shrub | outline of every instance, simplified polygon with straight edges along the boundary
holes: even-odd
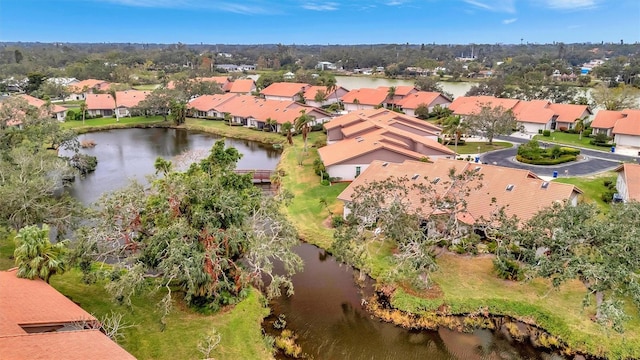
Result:
[[[543,132],[543,136],[548,137],[552,136],[551,135],[551,131],[549,130],[544,130]]]
[[[560,150],[561,148],[562,155],[574,155],[576,156],[580,154],[580,149],[568,147],[561,147]]]
[[[561,126],[557,129],[562,132],[566,132],[568,128],[565,126]]]
[[[329,186],[330,185],[330,181],[326,179],[324,179],[321,181],[321,185],[325,186]]]
[[[542,129],[538,129],[538,134],[542,134],[543,132],[543,130]]]
[[[524,272],[519,263],[514,260],[506,259],[495,258],[493,261],[494,269],[498,277],[507,280],[520,281],[524,279]]]
[[[592,129],[588,129],[583,131],[583,136],[586,137],[592,136],[591,135],[592,133]]]
[[[575,161],[577,157],[574,155],[562,155],[556,159],[547,158],[531,159],[526,158],[520,155],[516,155],[516,160],[523,163],[535,165],[554,165],[572,161]]]
[[[334,215],[331,220],[331,224],[333,228],[337,228],[340,227],[345,224],[345,220],[344,220],[343,216],[339,215]]]

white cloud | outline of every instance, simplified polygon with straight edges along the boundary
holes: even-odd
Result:
[[[208,2],[195,0],[95,0],[101,2],[106,2],[125,6],[136,7],[161,8],[180,9],[197,9],[244,14],[263,14],[274,13],[273,9],[267,8],[258,4],[252,4],[250,0],[244,4],[240,4],[223,1]]]
[[[516,13],[515,0],[462,0],[466,3],[475,7],[486,10],[491,11],[497,12]]]
[[[309,10],[320,11],[333,11],[338,9],[338,3],[332,2],[329,2],[325,3],[307,3],[302,5],[302,8]]]
[[[569,10],[579,10],[592,9],[597,7],[599,0],[544,0],[545,4],[550,8],[554,9]]]
[[[511,19],[506,19],[501,22],[506,25],[516,22],[519,19],[515,18],[509,18]]]

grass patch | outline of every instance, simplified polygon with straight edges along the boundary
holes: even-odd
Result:
[[[338,183],[327,186],[320,185],[320,177],[314,173],[313,163],[319,156],[316,148],[311,145],[317,142],[322,143],[326,141],[326,135],[321,132],[311,132],[308,139],[309,149],[304,155],[302,136],[294,136],[294,145],[285,147],[279,164],[278,169],[284,171],[285,175],[282,179],[282,186],[294,194],[293,202],[286,210],[290,219],[295,225],[302,239],[307,242],[317,245],[327,250],[333,241],[333,230],[328,227],[330,220],[329,210],[319,202],[321,198],[325,198],[329,203],[329,207],[334,214],[342,214],[342,203],[337,200],[337,196],[347,187],[349,183]],[[302,166],[298,165],[300,156],[302,160]]]
[[[222,136],[248,140],[271,144],[283,144],[287,140],[283,135],[276,133],[259,131],[250,129],[242,126],[228,126],[225,122],[217,120],[208,120],[191,118],[187,118],[183,127],[191,130],[207,132]]]
[[[558,131],[553,131],[549,137],[546,137],[542,135],[536,135],[532,138],[542,143],[552,143],[575,146],[585,148],[607,152],[610,149],[607,147],[603,147],[592,145],[590,143],[591,138],[589,137],[582,136],[582,139],[579,139],[580,135],[576,134],[565,133]]]
[[[118,123],[114,117],[108,117],[98,118],[85,120],[84,125],[82,121],[68,121],[61,124],[61,127],[67,129],[76,129],[79,133],[111,129],[134,127],[142,125],[161,124],[167,124],[168,127],[171,123],[169,122],[165,122],[162,116],[145,117],[139,116],[141,117],[122,117]]]
[[[0,270],[7,270],[15,266],[15,262],[13,258],[14,251],[15,249],[15,245],[13,240],[15,233],[7,231],[4,227],[0,227]]]
[[[508,142],[494,142],[491,145],[485,142],[466,142],[462,146],[460,143],[457,147],[457,151],[459,155],[466,154],[473,154],[484,153],[489,151],[500,150],[508,148],[512,148],[513,144]],[[454,144],[450,144],[446,146],[452,150],[456,151],[456,148]]]
[[[136,85],[132,87],[132,88],[136,90],[147,91],[152,91],[156,89],[156,88],[160,86],[160,84],[142,84],[140,85]]]
[[[464,314],[474,312],[486,307],[491,314],[507,315],[526,322],[534,322],[555,336],[559,337],[575,350],[585,351],[600,356],[622,358],[637,358],[640,354],[640,318],[636,308],[626,307],[632,319],[626,323],[626,331],[622,336],[591,321],[591,316],[595,315],[595,305],[582,308],[582,299],[587,291],[579,281],[568,282],[556,290],[551,286],[550,282],[539,278],[528,282],[515,282],[498,279],[493,273],[492,258],[487,256],[473,258],[446,254],[437,259],[440,270],[432,274],[433,280],[437,283],[444,294],[441,298],[429,299],[415,297],[400,289],[396,293],[392,302],[398,309],[420,314],[437,309],[444,303],[452,314]]]
[[[167,326],[163,329],[159,320],[161,316],[156,305],[163,295],[164,291],[134,297],[131,308],[114,304],[102,284],[87,285],[82,283],[80,270],[75,269],[60,276],[53,276],[51,284],[59,291],[79,304],[84,309],[99,318],[112,312],[122,313],[125,323],[136,325],[123,331],[124,337],[119,344],[139,359],[197,359],[205,357],[197,350],[197,345],[204,335],[215,328],[221,335],[221,342],[210,356],[219,359],[263,359],[272,357],[266,347],[261,332],[261,320],[269,313],[269,309],[263,306],[262,295],[256,290],[252,290],[247,298],[233,307],[214,315],[205,315],[198,313],[178,302],[174,303],[174,308],[167,318]]]
[[[583,197],[586,201],[595,202],[601,209],[606,211],[610,206],[602,200],[601,196],[607,189],[604,185],[604,181],[610,180],[615,184],[617,177],[617,173],[613,172],[606,172],[594,176],[586,177],[570,177],[554,179],[555,182],[575,185],[584,192]]]

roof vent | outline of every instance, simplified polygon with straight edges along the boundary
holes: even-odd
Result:
[[[431,182],[432,184],[436,184],[441,180],[440,177],[438,177],[434,178]]]
[[[473,171],[475,172],[479,172],[481,169],[481,167],[480,166],[476,166]]]
[[[418,174],[414,174],[411,178],[411,180],[416,180],[418,179],[420,175]]]
[[[506,191],[512,191],[515,185],[513,184],[508,184],[506,188]]]
[[[390,164],[388,162],[384,162],[382,165],[382,167],[386,167]]]
[[[544,181],[541,186],[542,189],[547,189],[549,185],[549,182],[545,181]]]
[[[357,142],[362,142],[364,139],[361,137],[359,136],[355,138]]]

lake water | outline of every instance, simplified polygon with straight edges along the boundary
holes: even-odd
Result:
[[[342,86],[347,89],[350,90],[361,88],[375,88],[381,86],[389,87],[392,86],[414,86],[414,80],[390,79],[365,76],[336,76],[336,81],[338,86]],[[455,97],[463,96],[473,86],[479,84],[475,82],[440,82],[438,83],[444,91],[451,93]]]
[[[478,330],[471,334],[463,334],[442,329],[438,331],[410,331],[379,321],[366,312],[361,305],[361,289],[354,283],[354,270],[337,262],[324,251],[308,244],[300,244],[295,250],[303,259],[306,265],[304,271],[294,276],[295,296],[277,298],[271,303],[273,315],[284,314],[288,328],[299,335],[298,342],[306,353],[314,359],[542,359],[552,359],[555,355],[546,354],[524,345],[511,344],[502,337],[485,330]],[[212,135],[173,129],[152,128],[148,129],[127,129],[98,132],[81,135],[80,140],[93,139],[97,144],[95,148],[82,150],[99,158],[97,170],[82,179],[77,179],[71,189],[73,195],[86,204],[94,202],[102,194],[125,186],[130,178],[145,182],[145,176],[154,173],[153,163],[157,157],[172,159],[188,150],[209,150],[218,137]],[[244,155],[238,165],[239,169],[275,169],[281,153],[269,146],[249,141],[227,139],[225,144],[236,147]],[[265,328],[269,333],[274,331],[271,321],[265,321]]]

